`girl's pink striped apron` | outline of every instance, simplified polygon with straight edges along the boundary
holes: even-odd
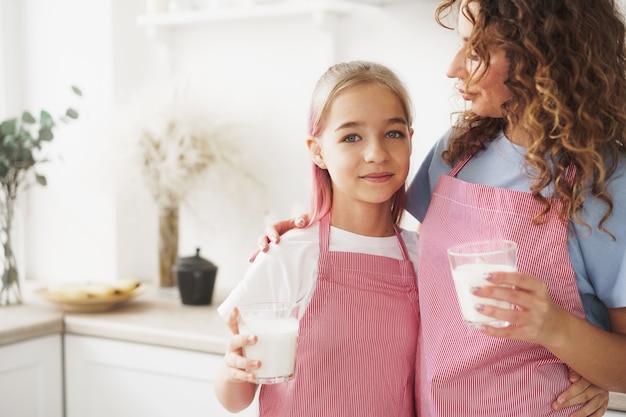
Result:
[[[295,378],[287,383],[262,386],[260,394],[260,416],[325,417],[339,416],[348,417],[366,416],[371,417],[415,417],[414,382],[419,310],[417,300],[416,276],[403,241],[396,229],[396,235],[405,260],[400,261],[390,258],[365,254],[329,251],[330,215],[326,215],[320,225],[320,244],[319,275],[316,288],[311,301],[301,320]]]
[[[553,201],[553,207],[544,224],[534,225],[531,220],[542,208],[532,194],[464,182],[455,177],[471,155],[457,164],[449,176],[441,175],[420,232],[418,279],[422,325],[418,357],[422,364],[417,376],[418,413],[420,417],[452,417],[569,416],[576,408],[553,412],[550,405],[568,386],[568,367],[543,347],[526,342],[490,337],[464,324],[457,301],[446,251],[452,245],[476,240],[507,239],[518,242],[518,270],[545,281],[553,300],[563,308],[580,317],[584,314],[568,252],[566,225],[558,219],[559,201]],[[575,175],[575,169],[570,169],[570,174]]]

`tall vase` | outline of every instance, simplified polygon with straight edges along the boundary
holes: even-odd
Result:
[[[5,306],[19,304],[23,303],[19,280],[19,276],[12,238],[12,230],[14,215],[14,198],[3,189],[0,198],[0,240],[2,244],[2,250],[0,253],[0,272],[1,276],[0,301],[0,306]]]
[[[178,253],[179,227],[179,206],[172,207],[161,207],[159,211],[159,287],[173,287],[176,285],[173,271],[173,266],[177,263]]]

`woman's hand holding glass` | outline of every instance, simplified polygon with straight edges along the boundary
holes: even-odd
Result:
[[[563,324],[568,313],[555,304],[549,294],[545,283],[533,277],[517,272],[493,272],[488,280],[495,284],[505,284],[510,287],[496,286],[488,286],[476,288],[473,292],[476,296],[510,302],[516,306],[515,310],[503,309],[489,305],[478,305],[481,314],[510,322],[509,326],[505,328],[497,328],[486,325],[482,327],[482,331],[490,336],[516,339],[540,344],[547,347],[557,342],[561,333],[560,328]],[[556,410],[583,403],[585,405],[571,416],[573,417],[602,416],[607,409],[609,396],[607,391],[596,386],[580,376],[574,370],[570,370],[570,381],[572,385],[556,399],[552,406]]]
[[[562,334],[561,327],[569,313],[557,306],[550,296],[545,283],[533,277],[517,272],[492,272],[487,280],[497,285],[477,287],[472,290],[473,294],[481,298],[505,301],[515,305],[516,309],[503,309],[487,304],[480,304],[476,306],[477,310],[484,315],[509,322],[508,327],[497,329],[488,325],[482,326],[481,330],[488,335],[520,340],[540,344],[548,348],[558,342],[558,338]]]

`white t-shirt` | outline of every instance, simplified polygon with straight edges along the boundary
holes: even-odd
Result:
[[[296,302],[300,304],[300,316],[302,316],[311,299],[318,278],[319,244],[319,223],[304,229],[293,229],[281,236],[280,244],[271,244],[268,253],[260,253],[248,269],[242,281],[218,308],[218,312],[225,320],[234,307],[249,303],[277,301]],[[400,260],[404,259],[396,235],[389,237],[372,237],[356,234],[331,226],[329,247],[330,251],[354,252],[383,256]],[[409,257],[413,264],[417,277],[417,266],[418,240],[416,232],[402,230],[401,235],[405,242]]]

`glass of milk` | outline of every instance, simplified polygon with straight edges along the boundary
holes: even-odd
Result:
[[[257,335],[257,343],[244,347],[244,354],[247,358],[261,361],[261,367],[255,371],[256,383],[263,384],[272,384],[291,380],[294,376],[298,331],[299,326],[298,315],[299,307],[297,303],[281,302],[267,302],[238,306],[239,312],[238,324],[240,334]]]
[[[451,247],[447,251],[455,287],[459,304],[464,321],[471,327],[476,327],[486,324],[496,327],[506,327],[510,323],[486,316],[478,312],[475,307],[478,304],[487,304],[506,309],[514,309],[513,305],[506,302],[477,297],[471,293],[472,287],[494,285],[485,279],[494,271],[505,272],[516,271],[516,264],[517,246],[516,242],[508,240],[491,240],[471,242]]]

